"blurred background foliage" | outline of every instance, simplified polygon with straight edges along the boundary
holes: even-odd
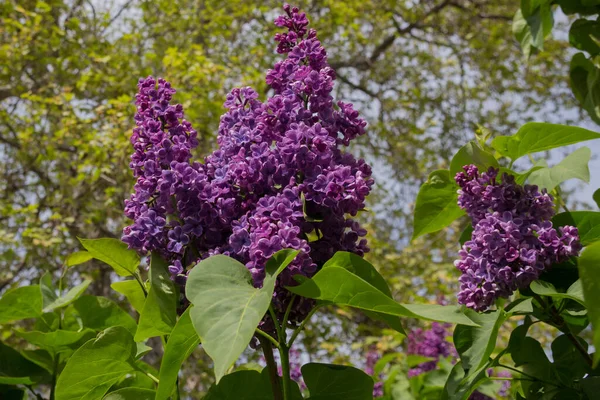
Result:
[[[276,28],[272,23],[282,4],[274,1],[154,0],[10,0],[0,3],[0,291],[38,279],[44,271],[57,272],[67,255],[77,249],[76,237],[119,237],[125,222],[121,210],[135,183],[128,168],[137,79],[151,74],[171,81],[188,119],[199,133],[198,160],[214,147],[218,123],[226,93],[235,86],[252,85],[265,96],[269,94],[263,76],[278,57],[272,38]],[[482,126],[495,134],[512,134],[520,124],[533,119],[566,124],[581,122],[584,117],[568,85],[570,49],[562,33],[570,21],[565,15],[556,19],[554,33],[544,44],[544,51],[526,62],[510,27],[519,2],[508,0],[317,0],[296,2],[308,14],[326,48],[337,77],[337,98],[353,102],[369,122],[368,134],[350,150],[373,163],[378,184],[367,212],[360,216],[369,229],[372,252],[367,256],[389,280],[398,301],[454,299],[457,275],[452,264],[457,251],[457,236],[463,225],[411,241],[411,211],[418,187],[432,169],[447,167],[452,153]],[[329,312],[312,323],[303,343],[325,359],[360,361],[361,349],[374,343],[382,352],[397,348],[401,339],[355,313]],[[72,278],[93,277],[93,294],[113,296],[110,271],[97,264],[80,267]],[[191,393],[201,391],[210,380],[206,358],[198,351],[191,362],[187,387]]]

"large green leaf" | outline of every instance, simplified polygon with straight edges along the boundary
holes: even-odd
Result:
[[[551,344],[553,364],[564,385],[568,386],[575,381],[580,381],[586,374],[592,372],[586,360],[580,352],[566,335],[560,335]],[[582,338],[575,337],[582,348],[587,350],[588,345]]]
[[[457,307],[423,304],[400,304],[359,276],[344,268],[333,266],[324,267],[311,279],[298,276],[297,279],[302,283],[298,286],[286,288],[291,292],[302,296],[357,308],[363,310],[371,311],[395,316],[399,316],[478,326],[462,313]]]
[[[41,349],[37,349],[33,350],[22,350],[21,353],[25,358],[41,367],[50,373],[52,373],[54,368],[54,361],[53,356],[48,351]]]
[[[585,19],[577,19],[571,26],[569,33],[569,40],[572,46],[580,50],[585,51],[591,55],[597,55],[600,51],[600,46],[597,44],[600,39],[600,23],[597,21]]]
[[[179,300],[179,294],[170,276],[168,269],[168,265],[161,257],[156,254],[152,254],[150,270],[150,289],[141,312],[135,337],[136,342],[143,341],[150,337],[152,337],[169,334],[175,325],[177,317],[177,307]]]
[[[438,170],[431,173],[427,181],[420,188],[417,198],[414,212],[413,233],[413,239],[428,233],[435,232],[442,229],[466,213],[458,205],[458,196],[457,191],[459,187],[451,178],[448,170]]]
[[[588,310],[588,314],[593,330],[593,344],[596,349],[600,349],[600,242],[595,242],[588,246],[582,253],[579,259],[578,267],[584,295],[585,303]],[[595,368],[600,360],[600,352],[594,352],[594,366]]]
[[[190,317],[190,308],[188,308],[178,320],[169,337],[161,363],[159,379],[160,382],[157,389],[156,400],[166,400],[172,393],[176,383],[179,371],[183,363],[198,346],[200,340],[195,330]]]
[[[102,261],[111,266],[118,275],[123,276],[130,276],[135,274],[140,262],[140,256],[133,250],[129,250],[126,244],[117,239],[106,238],[100,239],[79,239],[84,248],[88,251],[93,258]]]
[[[146,298],[145,294],[137,280],[133,279],[129,280],[114,282],[111,284],[111,288],[117,292],[125,296],[129,302],[133,307],[136,311],[141,312],[144,306]]]
[[[459,172],[463,171],[463,166],[471,164],[476,165],[480,170],[485,171],[492,167],[498,168],[499,166],[498,162],[493,155],[481,148],[477,142],[471,141],[464,146],[455,154],[450,163],[449,176],[454,177]]]
[[[42,307],[43,301],[39,285],[32,285],[15,288],[8,291],[0,298],[0,324],[4,324],[10,322],[23,319],[39,317],[42,315]]]
[[[545,123],[530,122],[522,126],[516,134],[512,136],[504,136],[496,137],[492,142],[492,146],[501,154],[514,160],[526,155],[589,140],[600,138],[600,134],[578,127],[569,126]]]
[[[502,324],[506,319],[506,313],[502,309],[485,313],[478,313],[469,309],[465,309],[466,315],[481,326],[476,327],[460,325],[455,328],[453,337],[455,346],[459,354],[463,369],[467,371],[476,370],[480,368],[487,363],[490,356],[494,350],[498,336],[498,332]]]
[[[266,368],[260,372],[253,370],[239,370],[225,376],[216,384],[211,387],[203,400],[274,400],[273,391],[269,375],[268,369]],[[291,381],[291,396],[290,400],[302,400],[302,396],[297,384]]]
[[[1,342],[0,343],[0,384],[4,384],[15,385],[19,384],[30,385],[42,380],[48,376],[46,371],[42,368],[24,357],[17,351]]]
[[[133,387],[134,388],[125,388],[121,389],[111,392],[105,396],[103,400],[154,400],[156,392],[153,390]]]
[[[215,375],[217,383],[248,345],[252,338],[259,323],[267,311],[271,301],[277,276],[297,255],[298,251],[282,250],[274,255],[267,263],[265,269],[266,275],[261,289],[254,288],[250,272],[244,265],[233,259],[222,255],[213,256],[200,262],[190,271],[186,285],[186,296],[194,306],[190,313],[193,325],[201,339],[204,349],[214,362]]]
[[[571,212],[566,212],[555,215],[552,220],[555,227],[569,225],[577,227],[582,246],[586,246],[596,241],[600,240],[600,212],[586,211],[573,211]]]
[[[310,393],[309,400],[372,400],[374,383],[373,379],[362,371],[353,367],[328,364],[310,363],[302,366],[301,369],[304,381]]]
[[[535,293],[540,295],[547,296],[558,299],[570,299],[575,301],[585,306],[583,295],[582,297],[582,285],[580,280],[576,281],[567,291],[566,293],[562,293],[557,291],[553,284],[540,280],[536,280],[530,284],[530,289]]]
[[[68,306],[69,305],[82,295],[91,283],[91,280],[84,280],[83,282],[76,286],[70,289],[65,295],[60,297],[56,299],[52,302],[44,307],[43,312],[50,312],[56,309]]]
[[[73,306],[78,313],[82,321],[83,326],[97,331],[101,331],[107,328],[115,326],[121,326],[127,329],[131,334],[135,333],[137,325],[134,319],[114,302],[108,298],[92,296],[82,296],[73,303]]]
[[[334,256],[325,263],[323,268],[338,267],[346,269],[358,276],[375,287],[387,296],[392,298],[391,292],[385,280],[375,268],[375,267],[363,258],[353,253],[341,251],[335,253]],[[394,316],[363,310],[370,318],[386,322],[391,327],[400,333],[405,334],[403,327],[399,318]]]
[[[587,183],[590,179],[588,163],[591,157],[591,150],[587,147],[582,147],[566,157],[559,163],[553,167],[549,168],[541,168],[531,173],[528,179],[528,184],[536,185],[541,188],[545,188],[550,191],[563,182],[572,179],[579,179]]]
[[[125,328],[118,326],[109,328],[99,334],[97,338],[89,341],[77,350],[69,359],[57,382],[56,389],[56,400],[77,400],[81,399],[92,400],[101,400],[111,386],[125,375],[136,370],[134,358],[136,351],[136,346],[132,336]]]
[[[600,123],[600,69],[582,53],[578,53],[573,56],[570,65],[570,82],[573,93],[582,106],[596,123]]]
[[[78,332],[63,330],[59,330],[51,332],[47,332],[31,331],[27,332],[23,331],[16,331],[16,334],[29,342],[54,354],[60,353],[60,352],[73,350],[92,338],[96,335],[95,331],[88,329],[86,329]]]
[[[39,284],[40,290],[42,297],[42,304],[44,308],[46,307],[58,299],[56,292],[56,288],[54,286],[52,282],[52,275],[46,271],[40,279]]]

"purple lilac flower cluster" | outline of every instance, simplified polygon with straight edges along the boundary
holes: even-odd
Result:
[[[432,358],[432,360],[420,364],[408,371],[408,376],[413,377],[432,370],[436,369],[438,361],[441,357],[456,356],[455,348],[445,339],[452,334],[448,331],[450,324],[444,324],[433,321],[431,329],[425,330],[418,328],[411,331],[407,337],[407,346],[406,353],[409,355],[417,355]]]
[[[414,368],[409,369],[408,374],[409,378],[437,369],[439,359],[443,357],[456,356],[457,354],[453,345],[445,339],[452,334],[448,330],[452,325],[433,322],[431,329],[425,330],[418,328],[411,331],[407,337],[407,344],[406,355],[417,355],[432,358],[432,360],[420,364]],[[504,381],[501,388],[497,394],[501,397],[507,397],[510,386],[510,381]],[[487,400],[492,398],[476,391],[469,398],[469,400]],[[495,376],[504,377],[512,376],[506,371],[499,371]],[[494,370],[488,369],[488,375],[492,376]]]
[[[372,376],[376,381],[374,385],[373,394],[373,398],[378,398],[383,397],[383,386],[382,375],[375,377],[375,366],[381,357],[381,355],[376,349],[372,348],[367,353],[365,369],[365,373]]]
[[[201,163],[191,161],[191,152],[198,144],[196,132],[183,117],[182,105],[170,105],[174,91],[168,82],[148,77],[138,83],[136,126],[131,140],[135,150],[130,165],[137,180],[134,193],[126,203],[125,214],[134,221],[124,229],[122,240],[141,253],[157,252],[170,263],[170,270],[175,280],[184,286],[187,269],[197,261],[216,254],[224,254],[235,258],[247,266],[257,287],[262,285],[266,260],[279,250],[289,248],[301,251],[297,258],[279,277],[274,302],[277,311],[284,310],[291,296],[281,287],[294,284],[293,275],[312,276],[323,263],[338,251],[349,251],[361,255],[369,250],[365,239],[366,231],[352,218],[362,209],[373,184],[370,166],[340,148],[364,133],[366,124],[350,104],[334,101],[331,94],[336,73],[328,64],[325,50],[308,24],[307,16],[286,4],[285,14],[276,19],[276,25],[287,28],[287,33],[276,34],[277,52],[288,55],[267,72],[266,80],[275,93],[265,102],[258,101],[258,92],[248,87],[231,90],[224,105],[229,110],[221,117],[218,133],[218,148]],[[291,323],[303,317],[309,304],[309,300],[297,300]]]
[[[468,165],[454,178],[460,187],[458,203],[472,219],[473,229],[471,240],[465,242],[459,253],[460,259],[455,261],[455,265],[462,273],[460,279],[461,289],[458,295],[459,303],[478,311],[483,311],[492,305],[497,298],[508,297],[517,289],[526,287],[551,265],[578,254],[581,248],[576,227],[566,226],[554,229],[550,220],[554,214],[553,199],[544,189],[541,193],[536,186],[529,185],[521,186],[515,182],[514,177],[505,173],[500,183],[497,169],[491,168],[486,172],[480,174],[476,166]]]

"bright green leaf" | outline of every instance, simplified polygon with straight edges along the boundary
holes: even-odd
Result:
[[[168,265],[161,257],[156,254],[152,254],[150,270],[150,289],[141,312],[135,337],[136,342],[147,340],[147,338],[169,334],[175,325],[177,317],[177,307],[179,300],[179,294],[172,280],[168,269]]]
[[[16,331],[16,334],[31,343],[54,354],[75,349],[87,341],[96,336],[95,330],[86,329],[78,332],[74,331],[60,330],[50,332],[28,331]]]
[[[545,188],[550,191],[563,182],[572,179],[579,179],[587,183],[590,179],[588,163],[591,157],[591,150],[587,147],[582,147],[566,157],[559,163],[553,167],[549,168],[542,168],[531,173],[528,180],[528,184],[536,185],[541,188]]]
[[[250,272],[244,265],[233,259],[222,255],[213,256],[198,263],[189,273],[186,288],[186,296],[194,306],[190,313],[193,325],[201,339],[203,347],[214,362],[215,377],[218,382],[247,346],[252,338],[259,323],[267,311],[271,301],[277,276],[297,255],[297,251],[282,250],[278,252],[266,263],[266,275],[261,289],[254,288]]]
[[[0,298],[0,324],[4,324],[10,322],[23,319],[39,317],[42,315],[42,296],[39,285],[33,285],[31,286],[27,286],[15,288],[8,291]]]
[[[477,325],[463,314],[457,307],[423,304],[399,304],[368,282],[344,268],[332,266],[327,268],[323,267],[312,279],[297,276],[302,284],[294,287],[286,287],[289,291],[305,297],[332,302],[336,304],[349,306],[364,310],[391,315],[470,325]]]
[[[503,155],[515,160],[525,155],[548,150],[555,148],[590,140],[600,138],[600,134],[578,127],[569,126],[545,123],[530,122],[522,126],[516,134],[512,136],[504,136],[496,137],[492,142],[492,146]]]
[[[571,292],[563,293],[558,292],[555,287],[551,283],[540,280],[535,280],[530,285],[530,289],[535,293],[539,295],[548,296],[554,298],[562,299],[564,298],[573,300],[585,305],[584,302],[583,297],[581,297],[580,281],[575,282],[570,288]]]
[[[118,326],[109,328],[99,334],[97,338],[89,341],[77,350],[69,359],[57,382],[56,389],[56,400],[101,400],[110,387],[114,384],[123,376],[135,370],[134,358],[136,353],[136,346],[131,335],[125,328]]]
[[[70,254],[67,258],[65,262],[66,267],[71,267],[82,264],[94,258],[90,252],[86,251],[77,251],[77,252]]]
[[[179,371],[183,363],[198,346],[200,340],[195,330],[190,317],[190,308],[188,308],[178,320],[169,337],[161,363],[159,379],[160,382],[157,389],[156,400],[166,400],[171,394],[175,386]]]
[[[584,295],[585,303],[588,310],[588,314],[593,330],[593,344],[596,349],[600,349],[600,242],[595,242],[584,249],[579,259],[578,267]],[[595,368],[600,360],[600,352],[594,352],[594,366]]]
[[[372,400],[374,383],[373,379],[362,371],[353,367],[328,364],[310,363],[302,366],[301,369],[304,381],[310,393],[309,400]]]
[[[146,298],[144,292],[141,287],[137,280],[133,279],[129,280],[114,282],[111,284],[111,288],[117,292],[125,296],[129,302],[133,307],[136,311],[141,312],[143,308]]]
[[[123,388],[110,393],[105,396],[103,400],[154,400],[156,392],[154,390],[139,388]]]
[[[82,283],[72,288],[63,296],[62,296],[51,303],[44,307],[43,312],[50,312],[56,309],[64,307],[69,305],[82,295],[91,283],[91,280],[84,280]]]
[[[93,329],[97,331],[101,331],[110,327],[121,326],[127,329],[130,333],[134,334],[136,330],[137,324],[129,314],[119,307],[116,303],[109,299],[104,297],[88,296],[82,296],[73,303],[73,306],[77,311],[82,321],[83,326]]]
[[[421,187],[418,193],[414,212],[413,233],[413,239],[425,234],[438,231],[446,227],[466,213],[458,205],[458,196],[457,191],[459,187],[451,178],[448,170],[438,170],[431,173],[427,181]]]
[[[491,311],[486,313],[479,313],[467,308],[465,312],[468,317],[480,325],[476,327],[460,325],[455,328],[453,337],[455,346],[460,356],[463,369],[468,370],[477,370],[486,364],[495,347],[500,327],[506,319],[506,313],[502,310]]]
[[[480,171],[487,171],[489,167],[493,167],[498,168],[499,166],[498,162],[493,155],[485,151],[474,141],[469,142],[459,150],[452,159],[450,164],[449,175],[450,177],[454,177],[458,172],[463,172],[463,166],[472,164],[477,166]]]
[[[90,253],[93,258],[104,262],[112,267],[119,276],[130,276],[135,274],[140,263],[140,258],[136,251],[128,249],[126,244],[117,239],[106,238],[100,239],[79,239],[84,248]]]

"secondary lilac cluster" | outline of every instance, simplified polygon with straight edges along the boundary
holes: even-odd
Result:
[[[372,376],[376,381],[374,385],[373,394],[373,398],[378,398],[383,397],[383,386],[382,375],[375,376],[375,366],[381,357],[381,355],[376,349],[372,348],[367,353],[365,368],[365,373]]]
[[[460,279],[461,289],[458,295],[459,303],[478,311],[483,311],[492,305],[497,298],[510,296],[515,290],[526,287],[551,265],[578,254],[581,248],[576,227],[566,226],[555,229],[550,220],[554,214],[553,199],[545,190],[540,192],[536,186],[528,185],[522,186],[516,183],[513,176],[504,174],[500,183],[497,169],[491,168],[486,172],[480,174],[476,166],[468,165],[454,178],[460,187],[458,203],[472,219],[473,229],[471,240],[465,242],[459,253],[460,259],[455,261],[455,265],[462,273]]]
[[[201,163],[191,160],[191,151],[198,144],[196,131],[183,118],[182,105],[170,105],[174,92],[169,83],[149,77],[138,83],[136,127],[131,138],[135,151],[131,159],[131,167],[137,180],[134,193],[126,203],[125,213],[134,222],[124,229],[123,242],[142,253],[157,252],[169,262],[174,279],[184,286],[187,269],[199,260],[215,254],[224,254],[235,258],[247,266],[257,287],[262,285],[266,260],[279,250],[286,248],[301,250],[296,259],[279,277],[274,302],[277,311],[284,310],[291,296],[281,287],[295,284],[294,275],[312,276],[323,263],[338,251],[349,251],[361,255],[369,250],[365,239],[366,231],[352,218],[362,209],[373,184],[370,166],[340,148],[364,133],[366,124],[350,104],[334,101],[331,95],[335,74],[328,64],[325,50],[308,24],[307,16],[286,4],[284,15],[276,19],[276,25],[287,28],[287,32],[277,34],[278,52],[287,56],[267,72],[266,80],[275,93],[264,102],[258,101],[258,93],[250,87],[233,89],[224,103],[227,110],[220,120],[216,150]],[[309,303],[306,299],[296,301],[291,323],[304,316]]]
[[[442,357],[457,356],[455,348],[447,339],[451,334],[448,329],[452,326],[449,324],[442,324],[437,322],[433,322],[431,328],[427,330],[417,328],[408,333],[407,342],[406,355],[417,355],[433,359],[408,370],[408,377],[411,378],[436,369],[438,368],[438,362]],[[504,381],[497,395],[504,398],[508,395],[510,387],[510,381]],[[470,395],[469,400],[487,400],[492,398],[480,392],[476,391]],[[511,377],[510,373],[504,371],[500,371],[494,376],[503,377]],[[489,376],[494,375],[494,371],[491,369],[487,370]]]
[[[437,368],[437,364],[440,358],[452,356],[456,355],[454,347],[445,339],[452,334],[448,331],[450,324],[444,324],[433,321],[431,329],[425,330],[418,328],[411,331],[407,337],[407,343],[406,354],[411,355],[417,355],[431,358],[432,360],[420,364],[408,371],[408,376],[413,377]]]

